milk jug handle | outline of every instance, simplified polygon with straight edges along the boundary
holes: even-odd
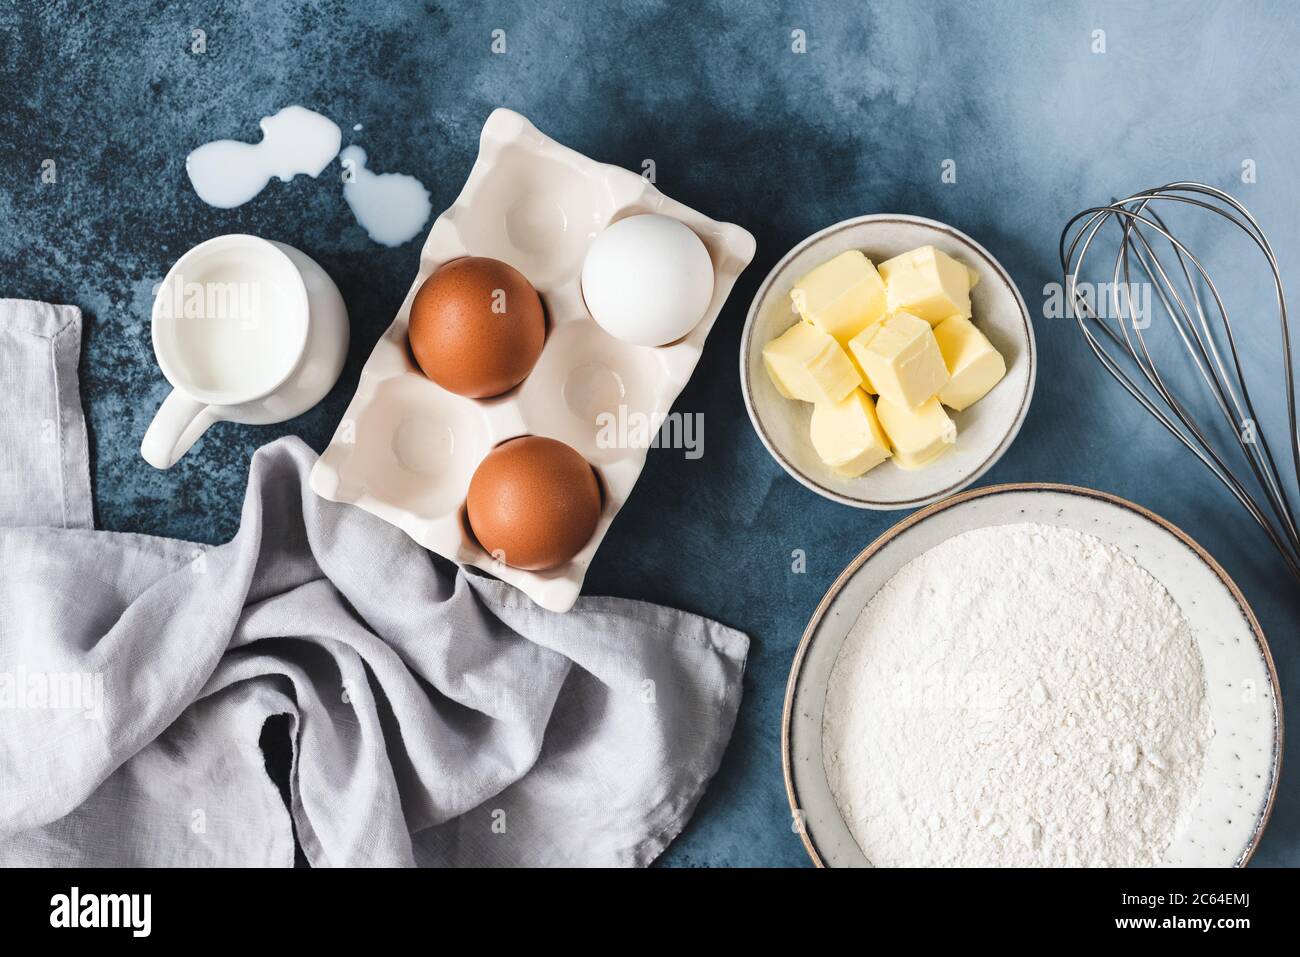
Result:
[[[151,465],[159,469],[167,469],[176,463],[212,423],[218,420],[211,407],[177,390],[173,390],[163,402],[146,432],[141,445],[141,456]]]

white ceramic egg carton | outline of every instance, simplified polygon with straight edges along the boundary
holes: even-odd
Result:
[[[398,314],[364,365],[356,392],[332,440],[312,472],[311,487],[324,498],[356,505],[401,528],[424,547],[457,562],[482,568],[519,588],[542,607],[565,612],[576,600],[592,557],[641,473],[648,450],[643,447],[602,447],[599,413],[656,416],[666,415],[696,366],[706,338],[739,274],[752,260],[756,241],[740,226],[715,221],[663,195],[641,175],[592,160],[547,138],[522,115],[500,108],[489,116],[481,135],[479,155],[456,202],[435,221],[422,251],[419,271]],[[408,351],[407,328],[410,305],[419,286],[438,266],[464,255],[490,256],[519,268],[538,291],[547,311],[548,333],[543,352],[529,377],[511,392],[485,401],[448,393],[421,374]],[[533,572],[507,567],[485,552],[470,534],[463,507],[469,482],[480,461],[496,444],[525,433],[551,437],[571,445],[595,467],[603,488],[603,510],[594,536],[571,562],[550,571]],[[704,319],[683,339],[658,349],[624,343],[606,334],[587,313],[580,290],[580,271],[589,244],[611,222],[645,212],[677,218],[695,231],[710,252],[715,274],[713,296]]]

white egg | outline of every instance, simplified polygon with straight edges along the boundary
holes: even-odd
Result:
[[[621,340],[644,346],[658,346],[673,342],[689,333],[703,319],[713,295],[714,277],[712,262],[704,244],[690,228],[676,219],[656,214],[630,216],[611,225],[595,239],[584,261],[581,279],[583,294],[590,314],[606,332]]]

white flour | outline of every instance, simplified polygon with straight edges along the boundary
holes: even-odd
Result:
[[[1165,588],[1125,554],[1093,537],[1055,526],[1020,524],[974,530],[945,541],[903,567],[876,595],[848,635],[829,681],[823,730],[827,769],[833,794],[852,833],[870,860],[878,866],[1136,866],[1156,864],[1185,826],[1196,799],[1210,728],[1201,658],[1189,626]]]

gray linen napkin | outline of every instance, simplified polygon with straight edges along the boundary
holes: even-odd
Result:
[[[356,508],[320,500],[307,487],[314,453],[297,438],[281,439],[259,450],[253,458],[239,532],[228,544],[212,548],[149,536],[91,531],[84,427],[74,391],[80,312],[33,303],[0,301],[0,364],[6,396],[28,412],[0,419],[0,450],[17,492],[0,499],[0,524],[68,526],[0,530],[0,865],[292,865],[295,833],[312,865],[642,865],[652,860],[681,829],[722,757],[738,709],[747,640],[740,632],[696,616],[627,600],[584,597],[568,615],[546,612],[505,584],[436,561],[401,532]],[[293,753],[288,810],[266,770],[258,736],[273,715],[289,715]]]
[[[79,397],[77,373],[81,336],[81,310],[25,300],[0,299],[0,468],[0,525],[20,523],[41,526],[91,528],[93,523],[91,503],[86,430]]]

